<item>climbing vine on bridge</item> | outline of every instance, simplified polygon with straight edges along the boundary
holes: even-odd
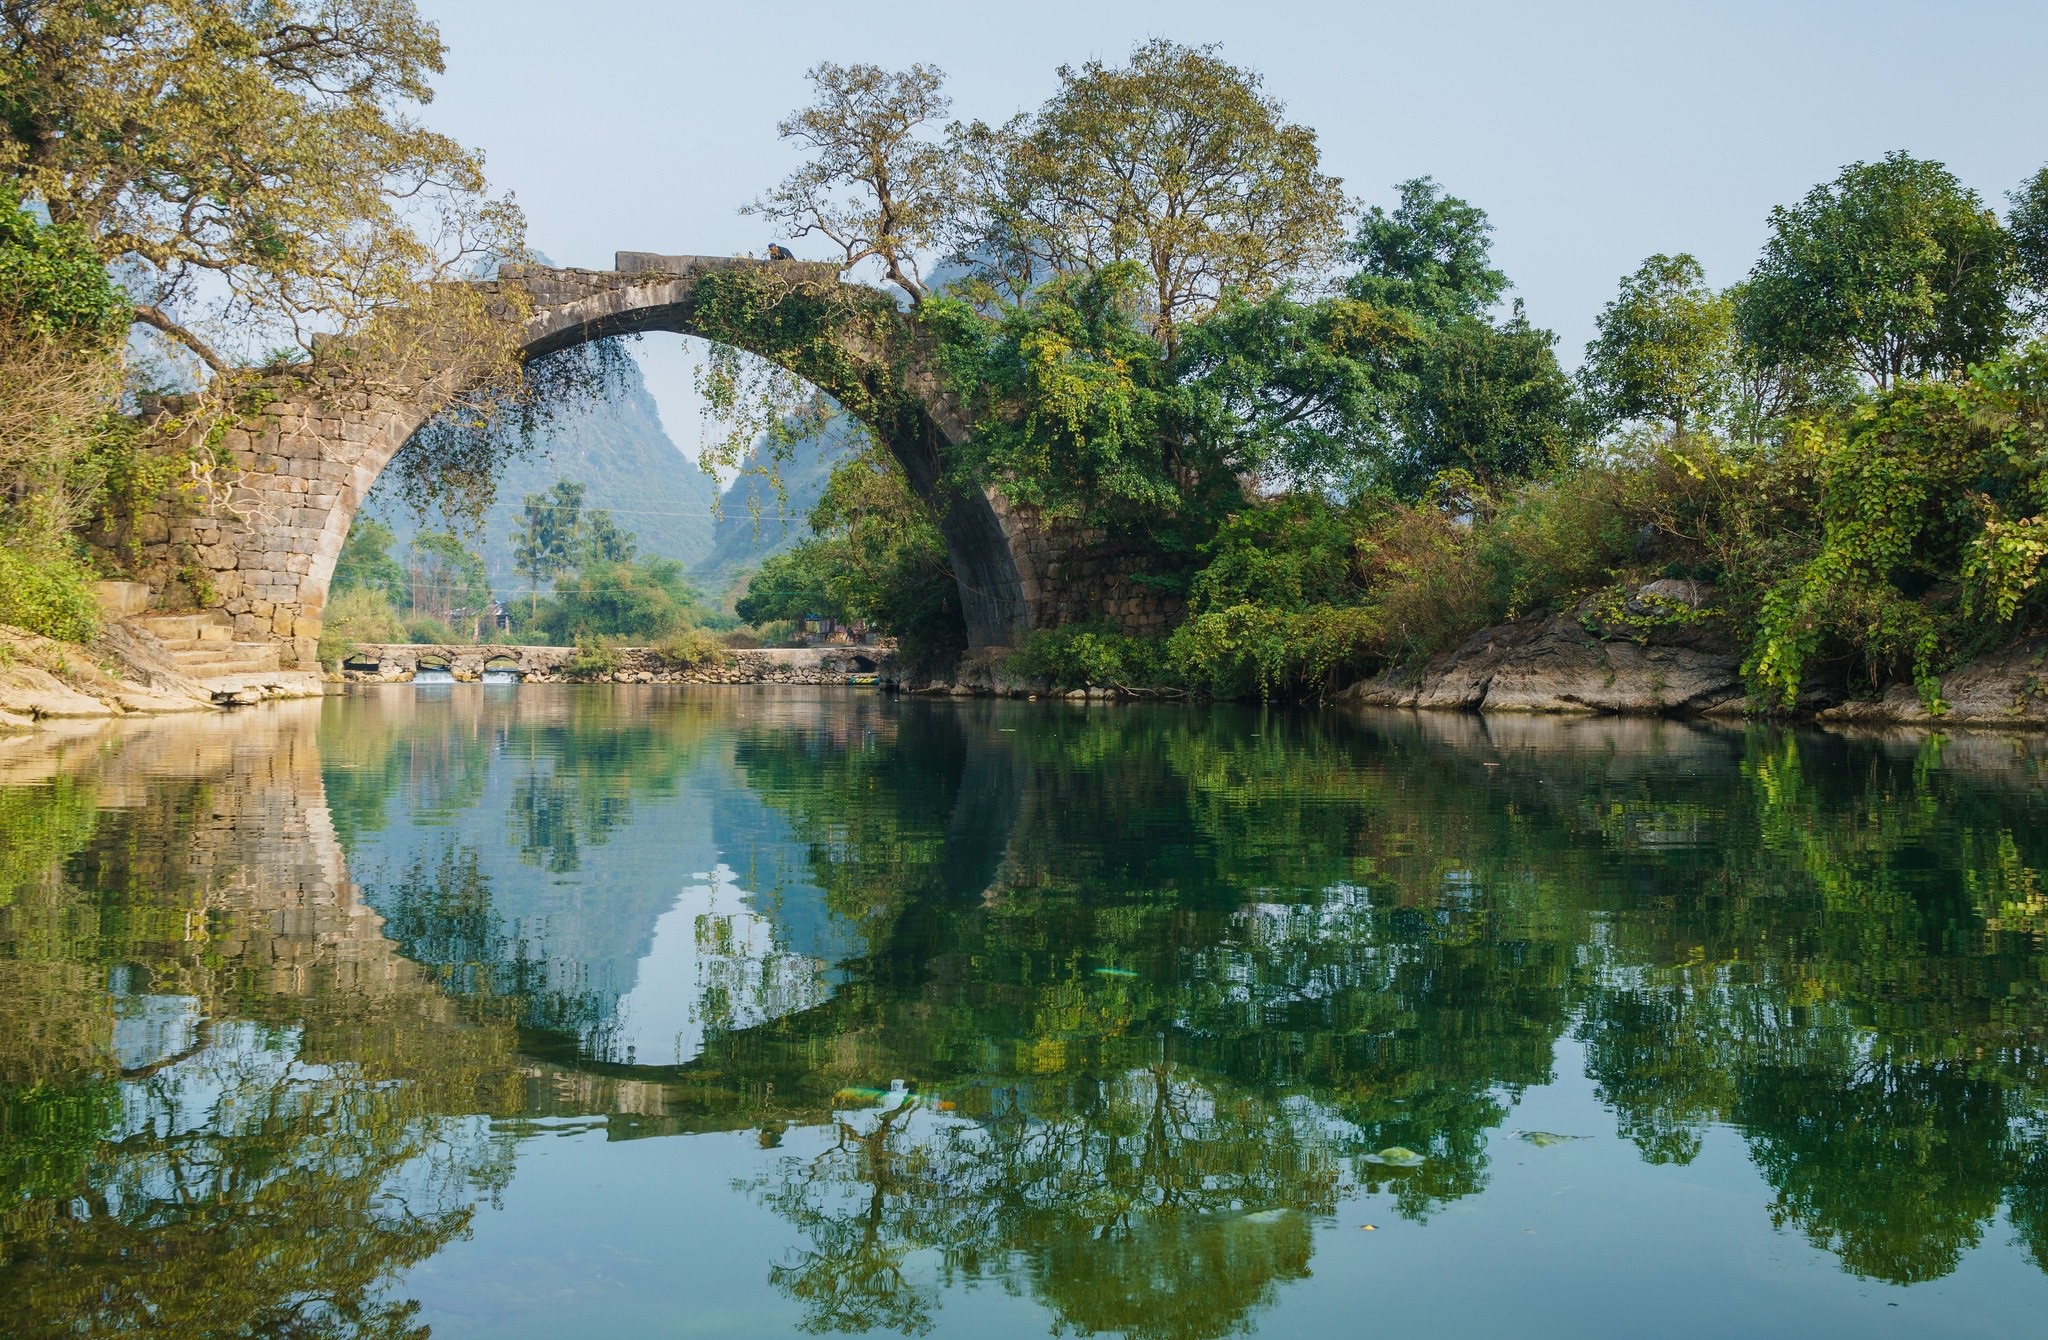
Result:
[[[767,440],[770,470],[833,416],[835,406],[871,431],[894,421],[909,407],[902,369],[892,357],[901,347],[902,316],[886,294],[827,279],[790,274],[781,267],[737,267],[715,270],[700,277],[692,294],[697,325],[714,349],[698,380],[713,415],[727,426],[723,440],[705,447],[705,467],[744,471],[756,441]]]

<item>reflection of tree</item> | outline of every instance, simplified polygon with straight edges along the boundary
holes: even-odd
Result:
[[[380,955],[374,920],[352,917],[342,889],[314,886],[320,866],[297,819],[308,800],[281,754],[244,773],[227,752],[221,773],[202,781],[116,776],[114,809],[82,780],[0,791],[0,1095],[0,1329],[6,1335],[415,1336],[412,1304],[386,1293],[391,1279],[465,1230],[473,1200],[503,1183],[509,1152],[476,1114],[508,1111],[519,1093],[506,1029],[464,1026],[402,962]]]
[[[1547,1080],[1557,1037],[1573,1027],[1623,1132],[1652,1162],[1688,1162],[1712,1122],[1737,1124],[1779,1194],[1777,1213],[1862,1273],[1900,1281],[1944,1274],[2005,1198],[2022,1233],[2048,1220],[2046,1184],[2000,1124],[2035,1110],[2042,1074],[2041,1007],[2006,984],[2040,978],[2048,809],[2038,786],[1983,785],[1943,765],[1939,744],[1895,757],[1877,746],[1764,732],[1712,736],[1673,726],[1648,749],[1497,749],[1486,739],[1435,745],[1400,723],[1353,730],[1298,719],[1131,712],[1057,715],[1011,734],[1002,709],[925,710],[901,713],[895,739],[777,770],[786,742],[771,730],[747,737],[749,775],[812,843],[817,876],[865,932],[871,950],[816,1030],[838,1033],[843,1078],[901,1073],[948,1086],[1079,1084],[1144,1065],[1163,1039],[1188,1082],[1298,1098],[1341,1120],[1349,1151],[1399,1143],[1429,1155],[1412,1174],[1354,1166],[1360,1181],[1386,1180],[1409,1215],[1484,1186],[1485,1144],[1519,1087]],[[972,801],[1006,828],[975,834],[978,865],[951,858],[973,777],[996,779],[1012,794]],[[891,759],[922,756],[928,764],[900,783]]]
[[[1758,1066],[1743,1076],[1733,1118],[1746,1131],[1757,1167],[1777,1189],[1772,1220],[1797,1227],[1856,1274],[1901,1283],[1938,1279],[1954,1271],[1962,1252],[1976,1244],[1999,1206],[2010,1164],[2008,1113],[2000,1085],[1971,1078],[1962,1067],[1867,1061],[1845,1068],[1786,1069]]]
[[[1122,1074],[1021,1085],[977,1095],[984,1117],[976,1122],[921,1112],[915,1098],[877,1112],[835,1117],[832,1145],[814,1159],[790,1158],[755,1185],[764,1202],[802,1231],[809,1245],[772,1269],[770,1281],[806,1305],[806,1328],[817,1332],[882,1327],[920,1334],[930,1326],[934,1294],[907,1275],[902,1262],[913,1251],[937,1252],[944,1280],[1025,1276],[1036,1293],[1082,1334],[1113,1330],[1140,1337],[1203,1337],[1240,1330],[1278,1282],[1306,1275],[1309,1216],[1333,1211],[1353,1134],[1326,1112],[1209,1085],[1164,1063]]]
[[[92,1149],[65,1195],[33,1199],[7,1217],[5,1265],[0,1265],[0,1326],[7,1334],[422,1337],[414,1303],[385,1295],[386,1282],[465,1231],[476,1195],[504,1183],[511,1153],[480,1123],[427,1115],[402,1087],[373,1082],[349,1067],[309,1066],[294,1055],[289,1040],[246,1025],[218,1028],[211,1047],[145,1080],[121,1083],[111,1123],[77,1133]]]

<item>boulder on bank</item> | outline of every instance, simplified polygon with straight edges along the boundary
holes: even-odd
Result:
[[[1719,619],[1633,625],[1630,636],[1613,636],[1593,601],[1565,613],[1524,619],[1480,631],[1456,649],[1415,668],[1390,670],[1339,692],[1337,701],[1354,705],[1497,712],[1602,713],[1644,715],[1735,715],[1743,710],[1746,694],[1740,671],[1741,658]],[[1662,606],[1704,610],[1712,592],[1693,583],[1669,581],[1648,584],[1615,615],[1643,620]]]
[[[1939,715],[1928,710],[1911,684],[1893,685],[1878,699],[1845,702],[1818,713],[1818,719],[1832,724],[1998,726],[2040,729],[2048,727],[2048,639],[2034,638],[1979,659],[1941,676],[1940,696],[1944,706]]]

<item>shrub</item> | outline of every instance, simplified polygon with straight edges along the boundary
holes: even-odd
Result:
[[[98,635],[101,613],[91,585],[93,574],[77,559],[65,553],[26,553],[12,547],[0,546],[0,621],[46,637],[69,642],[85,642]]]
[[[1370,661],[1380,636],[1377,612],[1361,607],[1319,606],[1296,612],[1240,605],[1196,615],[1175,632],[1167,646],[1178,678],[1218,697],[1310,697],[1328,694],[1347,673]]]
[[[1490,597],[1488,574],[1479,560],[1471,526],[1435,505],[1398,508],[1361,540],[1362,559],[1375,615],[1373,646],[1385,659],[1403,663],[1445,650],[1493,620],[1497,611]]]
[[[1772,705],[1792,706],[1812,665],[1833,656],[1858,664],[1873,689],[1897,672],[1909,673],[1928,708],[1939,710],[1939,672],[1955,659],[2021,629],[2042,615],[2039,577],[2048,546],[2038,542],[2048,511],[2048,342],[2038,342],[2019,353],[1972,371],[1967,379],[1910,384],[1872,397],[1840,416],[1799,426],[1784,450],[1810,458],[1817,483],[1818,548],[1764,586],[1747,673],[1758,698]]]
[[[1485,573],[1490,619],[1561,607],[1577,595],[1611,581],[1614,569],[1630,560],[1636,548],[1641,524],[1627,509],[1624,468],[1597,465],[1524,487],[1509,496],[1475,533],[1476,559]]]
[[[1005,671],[1020,678],[1048,681],[1058,688],[1155,686],[1169,679],[1163,645],[1157,642],[1123,634],[1100,624],[1082,624],[1032,632],[1004,662]]]
[[[716,635],[704,629],[689,629],[670,637],[655,645],[654,650],[664,659],[687,669],[726,661],[728,654],[726,644]]]
[[[619,661],[615,650],[590,636],[578,637],[573,657],[562,666],[562,674],[575,679],[597,679],[607,677],[617,670]]]

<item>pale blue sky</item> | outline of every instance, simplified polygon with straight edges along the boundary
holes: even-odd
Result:
[[[1496,226],[1496,255],[1536,322],[1560,332],[1563,359],[1572,366],[1619,277],[1652,252],[1691,250],[1718,284],[1739,279],[1761,246],[1767,213],[1853,162],[1899,148],[1944,161],[1992,204],[2048,159],[2048,3],[1406,4],[1043,3],[984,8],[958,4],[658,3],[653,0],[420,0],[451,48],[430,123],[486,151],[494,183],[515,192],[529,214],[532,243],[561,264],[607,266],[615,249],[724,254],[763,249],[768,233],[734,210],[793,166],[773,125],[807,96],[803,72],[816,61],[937,64],[948,73],[957,116],[996,120],[1046,99],[1060,64],[1121,57],[1144,37],[1221,43],[1225,57],[1260,70],[1294,117],[1319,131],[1326,167],[1369,203],[1389,200],[1394,182],[1425,173],[1488,211]],[[642,358],[672,434],[687,450],[697,438],[686,363],[676,341],[647,341]]]

